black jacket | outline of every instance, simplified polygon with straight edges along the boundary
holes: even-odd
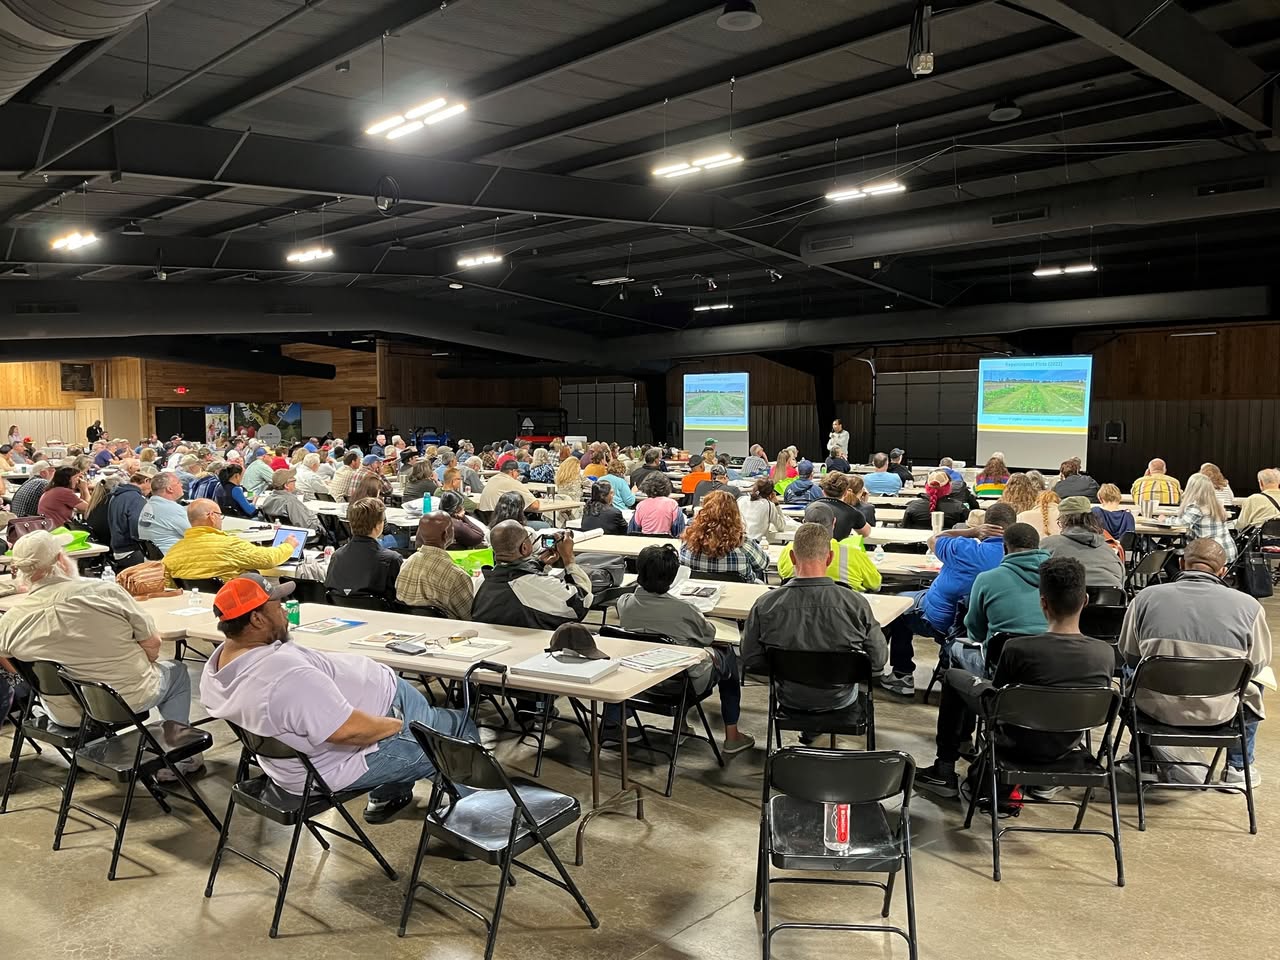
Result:
[[[602,529],[606,535],[625,535],[627,531],[627,521],[619,509],[612,506],[606,506],[594,514],[590,512],[590,506],[585,512],[581,522],[581,529],[585,531],[596,529]]]
[[[138,533],[138,520],[147,499],[140,488],[129,482],[118,484],[108,497],[108,524],[110,536],[110,545],[113,551],[142,550]]]
[[[403,560],[399,554],[383,547],[375,540],[369,537],[355,536],[335,552],[329,562],[324,583],[326,590],[334,590],[346,595],[376,596],[394,602],[396,598],[396,582]]]
[[[592,601],[590,578],[583,568],[575,563],[566,568],[564,580],[544,574],[540,561],[532,558],[517,562],[500,563],[483,571],[484,580],[476,594],[472,610],[473,621],[552,631],[562,623],[581,621],[586,615]]]
[[[962,485],[958,490],[953,488],[952,493],[938,499],[937,509],[944,514],[943,529],[949,529],[965,522],[970,510],[979,508],[979,503],[967,485]],[[921,495],[907,505],[904,511],[903,527],[914,529],[929,529],[931,525],[931,512],[928,497]]]
[[[1082,496],[1097,503],[1097,495],[1099,488],[1098,482],[1088,475],[1081,473],[1077,473],[1059,480],[1052,489],[1063,499],[1072,496]]]

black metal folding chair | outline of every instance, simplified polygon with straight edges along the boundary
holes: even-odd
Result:
[[[365,790],[332,791],[308,757],[276,739],[255,735],[228,721],[230,727],[242,745],[241,755],[204,895],[211,899],[224,852],[231,852],[276,877],[278,890],[269,936],[276,938],[303,825],[307,828],[325,851],[330,845],[321,835],[321,830],[365,848],[391,880],[397,880],[396,873],[345,807],[346,803],[369,792]],[[262,860],[229,844],[229,835],[232,818],[237,806],[242,806],[273,822],[293,828],[284,871],[280,872]],[[306,772],[302,795],[294,795],[276,785],[265,773],[249,777],[249,764],[260,765],[259,757],[274,761],[298,761]],[[352,836],[316,821],[315,817],[334,808],[356,835]]]
[[[713,685],[700,694],[696,692],[687,670],[677,676],[628,700],[627,707],[632,713],[647,713],[672,718],[671,750],[661,750],[648,743],[648,731],[658,729],[640,723],[644,748],[669,756],[668,773],[664,796],[672,796],[680,748],[683,738],[681,730],[688,709],[695,709],[705,735],[692,733],[689,738],[709,743],[719,767],[724,768],[724,761],[702,705],[714,691]],[[674,639],[662,635],[629,631],[603,625],[598,635],[675,646],[681,646]]]
[[[979,786],[985,777],[992,805],[997,804],[1000,785],[1043,786],[1080,786],[1086,788],[1081,801],[1023,798],[1023,804],[1072,806],[1078,809],[1074,827],[999,826],[999,816],[991,816],[993,852],[993,880],[1001,880],[1001,837],[1010,831],[1103,836],[1113,841],[1118,886],[1125,885],[1120,833],[1119,811],[1110,734],[1120,703],[1119,693],[1112,687],[1054,687],[1014,685],[1000,689],[980,720],[985,728],[985,743],[982,748],[963,828],[970,829],[979,798]],[[1000,744],[1001,732],[1010,728],[1037,733],[1076,734],[1084,737],[1083,743],[1057,759],[1045,761],[1027,760]],[[1108,788],[1111,806],[1112,832],[1080,829],[1095,788]],[[1098,756],[1092,754],[1090,732],[1097,727],[1105,728]]]
[[[761,913],[762,957],[769,960],[772,937],[783,929],[837,930],[895,933],[907,940],[911,960],[917,960],[918,948],[912,866],[910,807],[915,766],[911,757],[899,751],[852,752],[789,747],[776,752],[767,772],[760,833],[755,909]],[[790,922],[770,925],[771,885],[784,883],[866,886],[884,890],[881,918],[889,917],[896,877],[900,869],[904,876],[908,929],[885,924]],[[846,851],[828,849],[823,838],[826,803],[849,804],[849,844]],[[770,869],[839,873],[886,873],[886,882],[861,879],[770,876]],[[896,824],[891,824],[882,801],[902,795]]]
[[[396,612],[403,612],[403,607],[399,604],[384,597],[360,593],[345,593],[340,590],[329,588],[325,590],[325,602],[334,606],[371,611]]]
[[[140,542],[145,559],[149,561],[162,561],[164,555],[153,541],[143,540]]]
[[[1080,617],[1080,630],[1083,635],[1117,644],[1127,606],[1127,597],[1123,588],[1100,587],[1088,589],[1088,602],[1082,611]]]
[[[481,744],[440,733],[414,721],[409,728],[439,775],[433,786],[402,911],[398,935],[404,936],[417,889],[421,887],[465,910],[484,924],[488,933],[484,957],[490,960],[494,951],[507,887],[516,884],[510,872],[514,865],[570,893],[594,930],[600,924],[548,840],[580,820],[581,813],[578,799],[521,778],[512,780],[490,751]],[[462,854],[502,869],[492,919],[465,902],[420,877],[430,838],[434,836]],[[535,847],[541,847],[559,875],[559,879],[516,859]],[[463,681],[463,708],[470,711],[470,676],[477,669],[506,674],[506,666],[483,661],[470,667]],[[451,802],[441,809],[446,795]]]
[[[615,609],[619,598],[634,592],[638,584],[633,584],[608,588],[594,595],[588,612],[601,612],[601,627],[605,625],[609,610]]]
[[[794,651],[770,648],[766,651],[770,681],[769,713],[766,746],[776,737],[776,747],[781,748],[783,730],[811,734],[829,734],[833,742],[836,735],[866,736],[866,750],[875,750],[875,713],[872,671],[869,656],[858,650],[831,652]],[[829,689],[855,684],[862,688],[859,696],[846,708],[828,711],[802,711],[782,706],[778,697],[779,681],[819,689]]]
[[[326,602],[325,589],[321,581],[303,577],[280,577],[281,583],[290,582],[294,584],[294,591],[290,598],[301,603],[317,603],[322,604]]]
[[[1166,565],[1175,552],[1171,549],[1156,549],[1146,554],[1133,565],[1126,580],[1125,588],[1130,597],[1134,596],[1141,588],[1159,581],[1165,574]]]
[[[173,812],[164,797],[168,795],[192,801],[218,831],[223,826],[177,764],[211,747],[214,740],[209,733],[195,726],[168,720],[147,724],[148,712],[134,713],[118,693],[106,683],[76,679],[60,664],[56,672],[76,699],[87,718],[107,728],[107,734],[101,739],[83,744],[72,754],[71,770],[63,798],[55,835],[55,850],[59,845],[71,803],[77,769],[83,768],[110,780],[128,785],[119,824],[79,805],[74,805],[76,810],[111,827],[116,835],[107,879],[114,879],[136,787],[140,781],[166,813]],[[187,793],[172,793],[159,787],[153,777],[162,769],[168,769]]]
[[[1258,833],[1250,765],[1247,761],[1247,737],[1244,712],[1244,695],[1252,675],[1252,665],[1247,659],[1235,657],[1193,658],[1157,655],[1142,658],[1126,686],[1122,718],[1113,747],[1117,751],[1125,729],[1129,730],[1137,783],[1139,831],[1146,830],[1145,793],[1151,789],[1175,789],[1243,793],[1246,799],[1250,834]],[[1223,723],[1207,726],[1175,725],[1156,720],[1139,708],[1138,700],[1150,694],[1202,702],[1220,698],[1234,699],[1233,719]],[[1205,781],[1198,784],[1143,779],[1142,751],[1153,746],[1216,747],[1214,758],[1207,764],[1200,761],[1178,761],[1177,766],[1206,767]],[[1214,770],[1225,749],[1236,744],[1246,759],[1244,766],[1244,786],[1211,783]]]
[[[952,666],[950,659],[944,652],[945,644],[950,643],[958,643],[976,648],[981,648],[979,643],[969,641],[967,637],[964,622],[968,607],[968,598],[961,598],[957,603],[955,616],[947,637],[940,646],[938,662],[932,672],[924,694],[924,702],[928,704],[933,689],[941,683],[947,669]]]

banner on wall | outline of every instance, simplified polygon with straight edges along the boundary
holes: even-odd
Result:
[[[300,403],[278,402],[250,403],[237,402],[232,404],[233,428],[237,433],[256,438],[269,445],[302,441],[302,407]]]
[[[231,433],[230,412],[230,405],[211,405],[205,407],[205,443],[214,446],[229,438]]]

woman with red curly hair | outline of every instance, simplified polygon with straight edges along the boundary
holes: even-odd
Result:
[[[734,498],[726,492],[716,491],[705,496],[698,511],[683,534],[680,555],[681,563],[690,568],[694,574],[716,574],[728,579],[735,577],[745,582],[762,582],[769,563],[768,554],[754,541],[746,538],[744,524]]]

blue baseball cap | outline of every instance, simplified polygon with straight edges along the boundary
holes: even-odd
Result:
[[[796,468],[799,475],[804,476],[811,475],[815,466],[809,459],[802,459],[797,463]]]
[[[382,458],[374,454],[369,454],[364,457],[362,462],[366,466],[381,462]]]

